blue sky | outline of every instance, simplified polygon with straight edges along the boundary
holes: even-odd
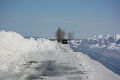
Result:
[[[102,34],[103,35],[108,34],[112,35],[120,33],[120,0],[0,0],[0,30],[13,31],[17,32],[24,36],[37,36],[42,37],[55,38],[55,32],[59,26],[67,32],[71,32],[74,31],[76,39],[77,38],[83,38],[92,37],[96,35]]]

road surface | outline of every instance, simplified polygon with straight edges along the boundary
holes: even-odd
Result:
[[[29,61],[22,65],[24,66],[21,71],[22,72],[20,72],[16,75],[16,79],[21,80],[82,80],[83,76],[84,78],[84,80],[88,80],[88,76],[84,74],[86,74],[86,73],[82,68],[82,71],[79,67],[79,64],[77,58],[76,58],[74,53],[68,48],[68,45],[63,45],[65,46],[60,45],[59,48],[61,49],[54,51],[48,51],[41,53],[37,53],[39,54],[43,54],[41,55],[45,58],[43,60],[37,61],[33,60]]]

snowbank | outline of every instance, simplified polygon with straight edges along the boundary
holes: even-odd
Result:
[[[87,80],[119,80],[120,78],[120,76],[116,74],[113,73],[113,72],[106,68],[100,63],[94,60],[90,59],[91,58],[87,56],[87,55],[80,52],[76,52],[76,57],[79,62],[79,63],[83,68],[84,72],[86,72],[86,73],[90,79]]]
[[[89,57],[91,57],[93,59],[98,61],[111,70],[116,73],[120,75],[120,44],[116,44],[116,41],[120,40],[120,34],[116,34],[118,35],[110,36],[109,35],[103,36],[101,35],[93,37],[94,38],[83,39],[75,41],[73,41],[69,42],[70,46],[73,48],[74,48],[75,51],[80,51],[84,53],[85,54],[89,55]]]
[[[55,49],[56,48],[56,44],[55,43],[43,38],[37,39],[39,40],[35,40],[32,38],[28,39],[22,38],[24,37],[19,34],[15,32],[10,31],[8,32],[4,31],[0,31],[0,70],[7,70],[8,67],[13,65],[15,64],[19,64],[16,62],[20,62],[22,60],[21,55],[23,54],[27,54],[32,52],[36,52],[39,51],[39,52],[47,49],[47,50],[51,49]],[[14,63],[14,64],[12,63],[13,61]]]

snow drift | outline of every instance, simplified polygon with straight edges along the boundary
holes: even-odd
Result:
[[[42,51],[47,49],[47,50],[51,49],[55,49],[55,45],[56,47],[55,43],[52,42],[46,39],[42,38],[35,40],[32,38],[28,39],[22,38],[24,37],[19,34],[15,32],[9,31],[11,32],[1,31],[0,32],[0,70],[7,70],[7,68],[13,65],[18,64],[17,62],[19,62],[23,59],[20,57],[22,54],[26,54],[31,53],[37,51]]]
[[[73,48],[84,53],[85,54],[89,55],[91,58],[98,61],[111,70],[116,73],[120,75],[120,43],[119,45],[120,38],[120,34],[117,34],[113,36],[106,35],[104,36],[101,35],[93,37],[94,38],[83,39],[75,41],[71,41],[70,43],[71,47],[75,47]]]

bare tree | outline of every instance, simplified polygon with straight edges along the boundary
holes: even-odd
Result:
[[[74,38],[74,32],[69,32],[68,35],[68,40],[73,40]]]
[[[65,31],[59,27],[57,31],[56,30],[55,35],[58,41],[59,42],[63,40],[65,36]]]

